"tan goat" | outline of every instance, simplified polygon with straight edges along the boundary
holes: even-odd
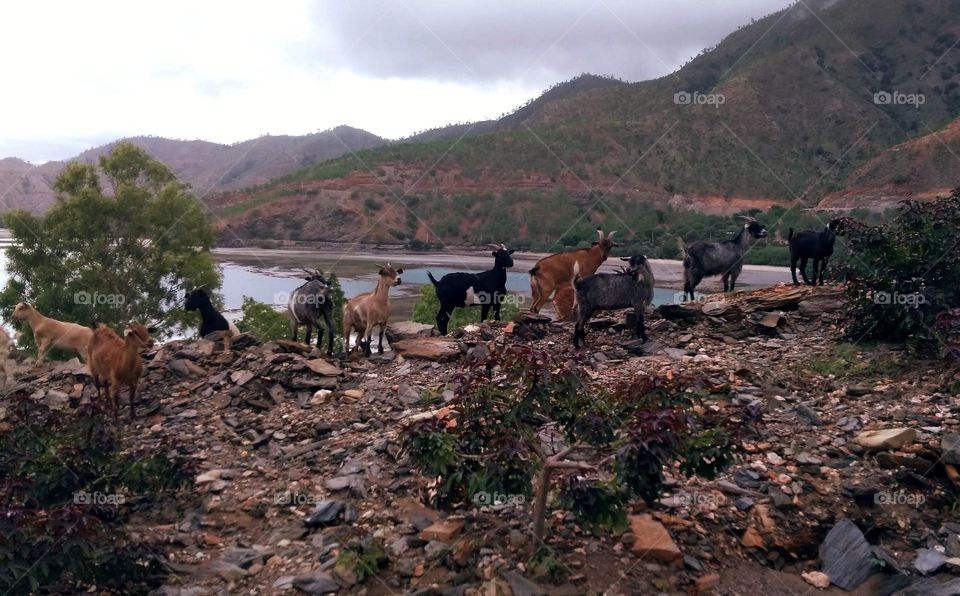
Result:
[[[537,313],[554,293],[553,301],[558,320],[568,319],[572,315],[575,301],[573,285],[574,273],[574,264],[578,264],[581,277],[594,274],[608,256],[613,247],[617,246],[612,237],[617,232],[611,232],[605,236],[601,230],[597,230],[599,238],[590,249],[582,249],[551,255],[540,259],[529,272],[532,296],[531,312]]]
[[[150,335],[150,329],[139,323],[134,322],[126,326],[122,340],[110,327],[101,324],[93,333],[89,346],[89,368],[97,391],[98,399],[102,399],[101,388],[105,387],[115,418],[119,414],[119,395],[122,387],[129,387],[130,411],[130,419],[133,420],[135,412],[134,400],[143,369],[140,353],[142,349],[153,345],[153,340]]]
[[[400,284],[403,269],[395,269],[389,264],[385,266],[380,266],[378,283],[373,292],[361,294],[351,299],[343,306],[342,315],[342,324],[346,353],[350,353],[350,334],[354,331],[358,332],[357,346],[363,344],[364,354],[371,356],[371,339],[373,328],[379,325],[379,343],[378,352],[383,353],[383,342],[384,330],[391,313],[389,298],[389,288]]]
[[[26,320],[31,327],[37,348],[36,366],[43,362],[46,352],[52,347],[76,352],[82,360],[86,360],[89,341],[93,334],[92,329],[78,324],[60,321],[46,317],[26,302],[21,302],[16,305],[13,311],[13,318],[19,320]]]

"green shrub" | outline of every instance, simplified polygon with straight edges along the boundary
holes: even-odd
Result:
[[[164,564],[143,544],[126,532],[132,509],[141,507],[161,509],[170,492],[189,486],[194,470],[180,457],[168,457],[166,444],[142,453],[125,448],[115,427],[105,422],[114,419],[94,403],[72,410],[52,410],[21,392],[10,397],[5,403],[16,422],[11,429],[0,432],[0,500],[5,504],[0,523],[0,591],[7,593],[79,593],[96,584],[99,590],[120,593],[144,593],[162,583],[167,574]]]
[[[277,311],[270,305],[259,302],[248,296],[244,296],[241,309],[242,313],[241,319],[237,321],[237,327],[243,332],[249,332],[263,342],[287,338],[289,334],[289,320],[286,314]]]
[[[414,307],[412,317],[415,322],[427,324],[435,324],[439,306],[439,301],[436,294],[436,289],[431,283],[420,285],[420,298]],[[481,307],[455,308],[448,325],[448,330],[454,330],[472,324],[480,323]],[[519,312],[519,307],[512,302],[508,301],[501,304],[501,320],[512,320]],[[488,316],[493,317],[492,309]]]
[[[849,312],[851,323],[847,333],[856,341],[867,338],[909,342],[914,348],[931,352],[941,346],[935,326],[939,314],[960,303],[960,247],[957,242],[957,231],[960,227],[960,187],[948,197],[925,203],[914,201],[904,202],[900,213],[888,224],[874,227],[847,225],[846,241],[852,253],[844,265],[843,272],[847,280],[846,291],[850,304]]]

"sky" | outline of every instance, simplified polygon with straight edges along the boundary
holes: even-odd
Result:
[[[736,28],[792,4],[792,0],[287,0],[279,2],[149,0],[80,2],[39,0],[0,3],[0,65],[5,81],[0,99],[0,157],[18,157],[34,163],[71,158],[85,149],[127,136],[148,135],[232,143],[267,134],[306,134],[346,124],[392,139],[446,124],[494,118],[515,108],[553,84],[586,72],[637,81],[665,76]]]

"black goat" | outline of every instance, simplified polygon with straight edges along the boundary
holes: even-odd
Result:
[[[804,230],[794,234],[793,228],[789,228],[788,241],[790,252],[790,266],[793,283],[799,285],[796,273],[798,259],[800,263],[800,271],[804,284],[813,285],[824,285],[823,277],[828,261],[833,253],[835,242],[842,220],[838,218],[830,221],[822,231]],[[807,260],[813,258],[813,277],[811,282],[808,278],[806,272]]]
[[[292,340],[297,342],[297,333],[300,325],[304,325],[306,329],[305,343],[310,346],[312,330],[315,326],[317,330],[317,348],[322,349],[324,333],[319,321],[322,318],[329,335],[327,354],[332,355],[333,351],[335,331],[332,317],[333,307],[330,286],[320,270],[309,271],[305,269],[306,275],[306,282],[291,293],[288,303],[288,316],[290,325]]]
[[[579,264],[574,264],[574,287],[576,295],[576,323],[573,338],[574,347],[581,348],[585,339],[585,325],[596,311],[633,308],[636,322],[636,336],[642,340],[647,341],[644,319],[644,309],[652,302],[655,280],[652,270],[645,256],[620,257],[629,264],[624,271],[610,274],[602,273],[579,278]]]
[[[186,294],[185,303],[185,311],[199,311],[201,317],[200,336],[205,337],[216,332],[224,340],[224,350],[229,351],[231,346],[231,338],[240,332],[233,323],[226,320],[214,307],[208,295],[203,288],[198,288]]]
[[[767,234],[766,228],[752,217],[740,216],[746,223],[734,238],[721,242],[696,242],[687,247],[683,245],[682,239],[678,239],[683,253],[684,277],[684,297],[694,301],[696,287],[705,276],[722,275],[724,292],[733,291],[737,278],[743,269],[743,255],[751,237],[757,239],[764,238]]]
[[[511,256],[514,252],[502,244],[491,253],[495,257],[494,267],[490,270],[479,273],[456,272],[445,275],[438,281],[428,271],[428,276],[435,289],[440,304],[436,319],[438,330],[441,335],[446,335],[448,331],[448,324],[454,308],[481,305],[481,321],[485,320],[492,307],[495,319],[500,321],[501,302],[507,294],[506,289],[507,269],[513,266],[513,260]]]

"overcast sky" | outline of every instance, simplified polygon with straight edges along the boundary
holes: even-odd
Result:
[[[32,1],[0,3],[0,62],[4,84],[0,99],[0,157],[16,156],[36,163],[72,157],[84,149],[124,136],[149,135],[230,143],[267,134],[304,134],[346,123],[392,139],[447,123],[495,117],[518,106],[552,84],[584,72],[613,75],[633,82],[666,75],[705,47],[714,45],[737,27],[790,5],[792,0],[354,0],[258,2],[231,1]]]

